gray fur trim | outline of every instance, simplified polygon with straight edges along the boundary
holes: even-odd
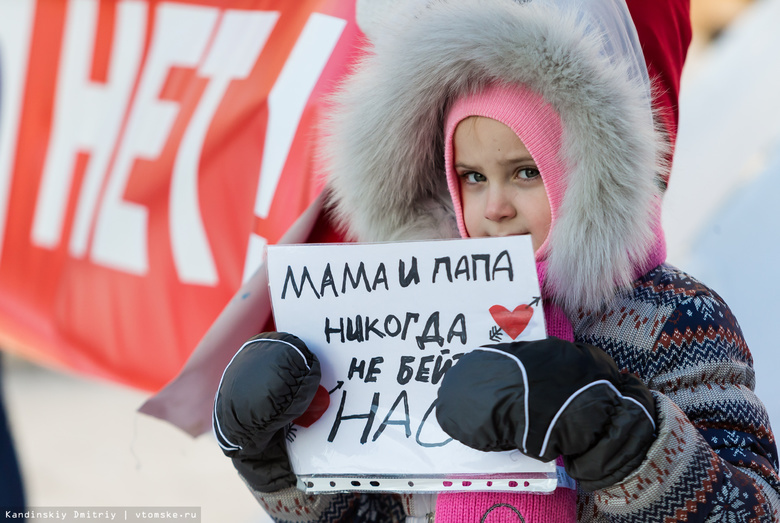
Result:
[[[376,35],[367,54],[333,101],[336,109],[326,127],[324,153],[329,176],[330,205],[350,236],[362,242],[449,237],[457,235],[443,165],[443,120],[452,100],[496,80],[528,85],[559,111],[564,129],[564,156],[568,166],[567,190],[549,240],[547,290],[570,313],[580,308],[592,310],[600,307],[633,279],[634,265],[644,260],[654,240],[652,228],[660,192],[654,180],[662,168],[663,142],[651,122],[644,86],[628,80],[627,65],[611,63],[599,54],[599,44],[569,13],[551,13],[551,6],[507,0],[433,0],[424,7],[393,16]]]

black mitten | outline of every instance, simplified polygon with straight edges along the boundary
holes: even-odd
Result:
[[[464,355],[445,375],[438,393],[437,419],[443,430],[466,445],[479,450],[490,451],[517,449],[529,456],[547,462],[562,454],[567,471],[585,490],[594,490],[618,483],[639,466],[655,436],[655,401],[648,388],[634,375],[620,372],[614,362],[605,352],[591,345],[569,342],[552,337],[541,341],[508,343],[480,347]]]
[[[314,397],[320,382],[320,366],[317,359],[300,339],[287,333],[269,332],[256,336],[243,345],[225,369],[215,400],[213,419],[214,430],[217,440],[225,455],[229,456],[245,481],[253,488],[261,492],[272,492],[297,484],[291,468],[285,444],[287,426],[306,411]]]

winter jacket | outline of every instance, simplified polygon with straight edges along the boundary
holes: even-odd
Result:
[[[754,394],[752,359],[736,320],[716,292],[663,262],[666,254],[660,224],[661,181],[664,177],[665,140],[653,124],[648,81],[631,22],[618,1],[573,2],[565,0],[438,0],[388,21],[385,31],[378,32],[366,57],[340,92],[325,139],[330,207],[350,238],[363,241],[447,238],[458,234],[444,172],[443,120],[452,99],[496,81],[524,84],[543,96],[559,113],[563,126],[563,153],[569,167],[565,194],[550,232],[543,297],[563,307],[574,329],[575,340],[594,344],[611,356],[620,368],[636,374],[651,388],[656,400],[658,435],[641,465],[621,483],[590,493],[578,492],[579,521],[773,521],[780,519],[780,486],[776,447],[765,408]],[[432,507],[415,507],[421,499],[406,495],[343,494],[311,496],[289,489],[271,494],[255,493],[272,516],[280,521],[401,521],[405,514],[424,516]]]
[[[578,522],[642,522],[661,521],[716,522],[772,522],[780,519],[780,485],[777,451],[766,410],[754,393],[755,378],[750,354],[737,322],[724,301],[711,289],[670,265],[663,264],[637,279],[630,290],[620,293],[599,313],[579,314],[573,320],[576,340],[592,344],[605,350],[621,368],[640,376],[654,392],[658,417],[658,436],[641,466],[622,483],[590,493],[578,492]],[[421,516],[433,507],[415,508],[416,498],[407,495],[345,494],[308,496],[293,488],[271,494],[254,493],[276,521],[318,521],[322,522],[403,521],[404,512]]]

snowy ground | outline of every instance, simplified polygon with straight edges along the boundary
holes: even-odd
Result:
[[[201,507],[201,522],[266,523],[270,521],[238,477],[229,460],[225,458],[210,435],[194,439],[168,424],[135,412],[148,395],[126,388],[51,371],[4,355],[4,388],[11,427],[15,438],[30,507]]]

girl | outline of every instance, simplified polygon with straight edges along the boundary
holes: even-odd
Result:
[[[441,494],[437,497],[352,494],[305,496],[296,491],[284,449],[284,428],[310,404],[319,380],[317,360],[294,335],[263,334],[238,353],[226,370],[214,405],[215,434],[243,477],[271,514],[280,521],[399,521],[408,516],[447,521],[588,521],[776,521],[780,514],[780,484],[775,443],[764,407],[754,394],[752,360],[735,319],[717,293],[666,263],[660,216],[661,193],[666,174],[667,142],[654,124],[649,80],[632,22],[622,0],[437,0],[393,18],[374,38],[373,48],[341,90],[325,140],[332,210],[350,236],[362,242],[517,234],[532,235],[550,339],[528,344],[510,344],[473,350],[448,372],[440,388],[437,416],[443,428],[462,443],[484,450],[515,448],[544,460],[561,455],[567,472],[579,482],[577,492],[561,487],[552,495]],[[486,392],[471,399],[458,397],[457,391],[478,386]]]

